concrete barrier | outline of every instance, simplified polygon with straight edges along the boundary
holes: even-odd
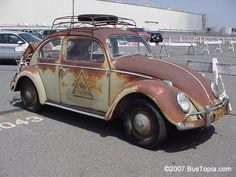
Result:
[[[209,54],[210,53],[209,46],[210,45],[215,45],[216,47],[215,48],[215,52],[220,51],[222,54],[222,47],[221,46],[223,42],[220,40],[216,40],[218,41],[203,41],[203,46],[202,53],[206,52],[205,51]]]
[[[188,54],[192,54],[197,55],[196,54],[194,47],[198,46],[197,45],[196,43],[176,43],[172,42],[164,43],[166,42],[162,42],[157,44],[160,46],[161,46],[160,53],[160,57],[162,58],[163,56],[167,56],[169,59],[170,57],[168,50],[168,46],[179,47],[188,47],[187,55]],[[164,47],[164,51],[163,49]],[[192,49],[192,53],[191,52]],[[164,52],[166,53],[163,53]]]
[[[231,40],[230,42],[229,40],[229,45],[231,46],[227,47],[234,52],[235,51],[234,44],[236,44],[236,41]]]
[[[220,96],[220,98],[227,97],[229,98],[226,90],[225,85],[221,76],[221,74],[224,74],[232,76],[236,76],[236,65],[234,64],[219,64],[217,58],[212,58],[212,63],[204,62],[192,61],[188,61],[187,63],[188,67],[189,67],[199,72],[213,73],[214,75],[214,81],[217,85],[222,87],[223,92]],[[230,103],[230,111],[232,111],[232,108]]]

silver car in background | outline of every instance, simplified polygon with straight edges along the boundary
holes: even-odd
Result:
[[[41,41],[41,39],[28,33],[17,31],[0,31],[0,60],[7,60],[12,59],[10,60],[20,59],[23,53],[28,46],[30,42],[36,42]]]

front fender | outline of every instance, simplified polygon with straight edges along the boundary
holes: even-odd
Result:
[[[32,66],[28,66],[23,68],[22,69],[19,73],[18,72],[12,84],[12,91],[19,91],[20,89],[20,85],[23,79],[26,78],[30,79],[34,84],[36,88],[38,93],[39,99],[40,104],[44,104],[46,102],[47,98],[43,83],[39,74],[36,68]]]
[[[121,100],[126,96],[133,93],[140,93],[150,98],[157,106],[166,118],[173,124],[175,124],[183,120],[183,119],[185,115],[179,108],[176,101],[176,96],[179,91],[181,91],[172,86],[168,86],[164,84],[159,80],[142,80],[131,84],[124,88],[115,98],[106,115],[107,119],[111,119],[113,113],[116,107]]]

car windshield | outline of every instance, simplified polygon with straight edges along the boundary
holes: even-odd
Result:
[[[28,43],[41,41],[41,39],[28,33],[22,33],[18,35],[23,38],[27,43],[28,41]]]
[[[140,55],[152,57],[154,56],[152,51],[147,43],[144,39],[137,35],[118,35],[116,36],[112,36],[108,38],[107,43],[109,50],[111,55],[114,60],[118,59],[122,57],[129,56]]]

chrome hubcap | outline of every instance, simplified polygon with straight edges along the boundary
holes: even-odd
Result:
[[[26,99],[28,103],[33,104],[35,104],[36,100],[36,98],[34,90],[32,88],[28,88],[25,92],[25,99]]]
[[[152,128],[151,127],[151,123],[150,119],[147,114],[146,114],[143,112],[139,112],[134,116],[133,123],[134,129],[135,129],[137,133],[143,136],[148,136],[150,133]]]
[[[32,96],[31,92],[27,90],[25,94],[27,100],[32,100]]]

